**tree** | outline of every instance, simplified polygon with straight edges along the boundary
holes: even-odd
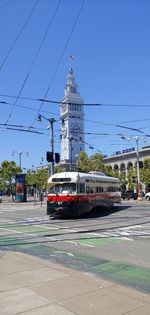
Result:
[[[118,174],[114,173],[114,176],[119,178],[121,183],[121,190],[126,190],[126,183],[127,185],[126,177],[125,173],[121,173],[120,175],[117,173]]]
[[[30,169],[27,173],[26,178],[26,185],[31,187],[31,188],[35,187],[39,190],[46,190],[47,186],[48,176],[48,168],[44,169],[40,169],[35,172],[36,171],[31,171]]]
[[[150,185],[150,158],[148,158],[144,160],[143,167],[144,168],[140,169],[140,174],[141,182],[145,184],[145,185],[149,187]]]
[[[101,171],[103,172],[105,168],[103,162],[102,163],[103,157],[103,155],[99,153],[97,153],[95,154],[90,157],[90,161],[91,171]]]
[[[66,169],[62,167],[56,166],[55,165],[54,172],[56,173],[65,172]]]
[[[7,187],[8,189],[8,194],[11,194],[12,192],[12,184],[15,177],[17,173],[21,173],[22,170],[18,167],[14,161],[10,161],[10,162],[6,160],[5,160],[1,163],[0,170],[0,176],[3,182],[3,186],[5,187],[5,191]]]
[[[103,155],[101,153],[97,153],[89,157],[88,156],[85,152],[81,152],[79,157],[78,164],[78,169],[83,172],[87,172],[94,171],[104,172],[107,176],[119,177],[118,173],[115,174],[112,170],[111,167],[103,164]]]
[[[78,164],[78,170],[82,171],[83,172],[87,172],[91,171],[91,163],[90,159],[89,159],[87,154],[84,152],[80,152],[80,154]]]

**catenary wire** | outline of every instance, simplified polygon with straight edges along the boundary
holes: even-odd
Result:
[[[39,0],[35,0],[37,1],[35,2],[33,7],[28,16],[25,22],[21,28],[17,36],[13,42],[7,53],[5,57],[1,63],[0,66],[0,70],[2,70],[2,68],[4,65],[9,56],[13,49],[18,39],[22,33],[29,20],[34,12],[38,4]]]
[[[15,101],[14,105],[16,105],[17,102],[23,90],[28,79],[34,65],[38,56],[43,45],[45,39],[51,26],[57,12],[62,0],[59,0],[59,1],[56,7],[48,25],[48,27],[47,27],[41,42],[35,55],[33,59],[28,72],[23,82],[18,95]],[[8,123],[9,119],[10,119],[14,109],[14,106],[12,106],[12,108],[7,120],[6,123]]]
[[[97,106],[115,107],[150,107],[150,104],[121,104],[109,103],[111,104],[103,103],[82,103],[84,104],[72,103],[75,105],[92,106],[92,107]],[[56,100],[51,100],[40,98],[31,97],[19,96],[18,99],[22,99],[32,101],[36,101],[49,103],[56,104],[69,104],[67,105],[73,104],[69,102],[64,102]],[[14,95],[4,94],[0,94],[0,97],[16,98],[18,96]]]
[[[32,107],[27,106],[19,104],[15,104],[10,102],[0,101],[0,104],[5,105],[13,105],[13,106],[21,108],[30,110],[38,112],[37,111],[39,110]],[[49,114],[57,116],[59,116],[59,114],[51,112],[44,110],[40,111],[46,114]]]
[[[107,125],[121,128],[129,130],[136,131],[142,134],[144,134],[144,132],[140,129],[142,128],[135,128],[124,126],[117,124],[112,124],[99,121],[85,120],[84,118],[84,121],[92,122],[92,123],[94,122],[95,123]],[[16,105],[18,104],[14,104],[12,105],[22,107],[24,108],[34,110],[37,112],[39,111],[32,108],[26,106]],[[5,105],[8,104],[6,105],[10,104],[10,103],[2,101],[0,101],[0,103]],[[53,115],[57,115],[59,114],[50,113]],[[49,112],[46,111],[41,111],[47,113]],[[8,124],[8,120],[5,124],[6,125]],[[32,124],[30,127],[31,128],[33,128]]]
[[[44,133],[40,132],[28,129],[23,129],[17,128],[9,127],[6,125],[5,124],[4,128],[1,129],[4,129],[11,130],[24,132],[33,133],[39,134],[43,134]]]
[[[81,13],[83,7],[86,0],[83,0],[83,1],[80,7],[75,20],[70,33],[67,40],[63,50],[56,66],[55,70],[53,74],[49,85],[46,91],[43,99],[41,99],[42,102],[39,108],[39,112],[38,112],[39,114],[41,110],[45,99],[47,95],[50,90],[53,83],[55,77],[60,65],[66,50],[71,38],[76,26]],[[36,115],[32,123],[32,125],[34,124],[37,118],[37,115]]]
[[[38,112],[39,110],[32,107],[27,106],[19,104],[15,104],[10,102],[2,101],[0,101],[0,104],[9,105],[15,105],[13,106],[18,107],[31,110]],[[135,122],[150,121],[150,118],[143,118],[145,119],[139,119],[126,121],[122,121],[119,123],[126,123]],[[50,112],[45,110],[41,110],[41,112],[48,114],[59,116],[59,114],[57,113]],[[19,97],[19,99],[24,99],[37,101],[40,99],[29,98],[23,97]],[[99,123],[99,121],[88,120],[84,120],[87,121],[92,122]],[[57,103],[61,104],[62,102],[55,101],[51,101],[51,103]],[[6,96],[9,97],[17,97],[15,96]],[[102,106],[105,106],[105,104],[102,104]],[[5,95],[0,95],[0,96],[4,96]],[[121,104],[120,107],[122,106]],[[68,102],[67,104],[69,104]],[[86,105],[85,103],[84,105]],[[123,106],[125,106],[124,104]]]
[[[7,5],[7,3],[8,5],[11,0],[8,0],[0,7],[0,11],[6,7]]]

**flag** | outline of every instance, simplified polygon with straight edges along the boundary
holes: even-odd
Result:
[[[75,57],[72,55],[70,55],[70,59],[75,60]]]

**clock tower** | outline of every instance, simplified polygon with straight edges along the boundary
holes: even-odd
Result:
[[[64,90],[64,96],[62,102],[60,106],[61,131],[61,161],[62,163],[71,165],[75,164],[78,157],[81,151],[84,151],[84,119],[83,100],[78,91],[78,87],[76,83],[75,84],[75,79],[72,67],[70,66],[68,73],[67,79],[67,83]]]

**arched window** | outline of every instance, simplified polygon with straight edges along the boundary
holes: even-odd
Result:
[[[119,170],[119,168],[117,164],[115,164],[114,167],[114,171],[118,172]]]
[[[129,162],[127,166],[128,170],[133,169],[133,165],[132,162]]]
[[[126,167],[124,163],[123,162],[120,166],[120,169],[121,173],[125,173],[126,169]]]

